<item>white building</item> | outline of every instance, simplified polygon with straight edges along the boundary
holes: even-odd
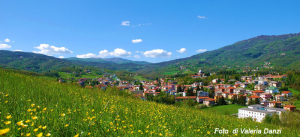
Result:
[[[285,112],[285,110],[280,108],[274,108],[266,107],[259,105],[250,105],[252,106],[248,106],[248,108],[242,108],[237,111],[239,111],[238,114],[238,118],[246,118],[250,117],[251,118],[255,121],[259,122],[263,122],[262,121],[266,115],[271,115],[275,113],[278,113],[276,114],[281,115],[281,113]]]

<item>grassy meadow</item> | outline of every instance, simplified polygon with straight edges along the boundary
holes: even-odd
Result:
[[[243,106],[235,104],[231,104],[233,105],[226,105],[211,107],[203,109],[200,110],[206,111],[215,112],[215,113],[227,115],[234,114],[238,113],[238,109],[247,107],[248,106]]]
[[[0,126],[0,135],[13,136],[62,136],[66,137],[73,136],[79,137],[84,136],[120,136],[124,137],[131,136],[184,136],[188,137],[195,136],[223,136],[214,132],[215,128],[225,128],[230,131],[228,136],[244,136],[244,134],[237,134],[233,135],[231,131],[236,128],[241,128],[262,129],[266,128],[273,129],[278,129],[282,128],[282,132],[281,136],[297,136],[300,132],[297,126],[292,129],[269,124],[258,123],[248,120],[239,119],[226,115],[221,115],[212,111],[204,111],[193,108],[178,107],[150,102],[134,98],[125,92],[118,91],[114,89],[103,91],[96,89],[88,89],[80,87],[76,85],[60,83],[43,77],[35,76],[30,76],[13,72],[9,70],[0,69],[0,115],[1,119]],[[250,136],[262,136],[258,134],[247,134]],[[275,136],[273,135],[263,135],[266,136]]]

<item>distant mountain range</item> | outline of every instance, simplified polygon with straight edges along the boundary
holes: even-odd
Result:
[[[73,57],[69,58],[64,58],[67,60],[78,61],[93,62],[109,63],[124,64],[128,63],[139,64],[143,65],[147,64],[151,64],[149,62],[143,61],[132,61],[127,59],[117,58],[78,58]]]
[[[82,66],[91,66],[105,68],[112,70],[123,70],[147,74],[153,75],[160,74],[171,74],[188,70],[196,72],[197,70],[201,69],[205,71],[214,71],[231,68],[240,69],[271,68],[283,70],[295,69],[299,71],[300,65],[300,33],[295,34],[275,35],[269,36],[263,35],[252,38],[234,43],[234,44],[223,47],[216,50],[206,52],[194,55],[190,57],[157,63],[151,63],[143,61],[135,61],[119,58],[103,58],[99,59],[91,58],[86,59],[76,58],[59,59],[51,56],[26,52],[17,52],[2,50],[0,50],[0,65],[7,67],[36,71],[37,72],[43,72],[73,65]]]

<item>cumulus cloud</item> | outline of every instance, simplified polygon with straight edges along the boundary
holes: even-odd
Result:
[[[155,50],[147,51],[146,51],[143,53],[145,57],[158,58],[169,57],[173,54],[170,52],[168,52],[162,49],[153,49]]]
[[[109,55],[113,56],[117,56],[117,57],[121,56],[125,56],[129,57],[131,54],[131,52],[127,52],[127,51],[123,49],[118,48],[116,49],[112,52],[109,53]]]
[[[206,49],[200,49],[195,52],[206,52],[208,50]]]
[[[49,44],[40,44],[40,46],[38,47],[33,47],[40,50],[41,51],[32,51],[35,53],[46,54],[46,55],[61,54],[67,54],[74,53],[68,49],[64,47],[61,47],[49,46]]]
[[[138,43],[142,42],[142,39],[134,39],[133,38],[132,43]]]
[[[140,56],[138,55],[133,56],[136,58],[140,58]]]
[[[130,26],[130,21],[122,21],[121,25],[126,26]]]
[[[99,57],[105,57],[109,55],[109,52],[106,50],[101,50],[99,53]]]
[[[197,17],[201,19],[204,19],[208,17],[198,15]]]
[[[100,58],[108,56],[124,57],[129,57],[131,54],[131,52],[129,52],[123,49],[118,48],[114,50],[115,51],[110,52],[107,50],[101,50],[99,53],[99,54],[88,53],[88,54],[77,55],[77,58]]]
[[[10,39],[7,38],[3,41],[6,42],[11,42]]]
[[[139,53],[139,51],[136,51],[136,53]]]
[[[15,51],[18,52],[22,52],[22,50],[13,50],[15,53]]]
[[[60,59],[61,57],[61,59],[66,57],[62,56],[59,56]]]
[[[186,53],[187,52],[186,48],[182,48],[179,50],[177,50],[177,52],[182,53]]]
[[[98,55],[91,53],[87,53],[89,54],[77,55],[77,58],[99,58],[99,55]]]
[[[6,44],[0,44],[0,49],[11,48],[11,46]]]

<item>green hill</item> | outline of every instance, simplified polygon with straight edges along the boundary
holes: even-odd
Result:
[[[280,129],[281,127],[275,125],[258,123],[252,121],[240,119],[231,116],[221,115],[214,112],[206,111],[202,111],[192,108],[185,108],[145,101],[131,97],[128,93],[114,89],[103,91],[96,89],[88,89],[79,87],[78,85],[64,84],[59,83],[40,76],[31,76],[18,73],[8,70],[0,69],[0,107],[2,120],[0,124],[1,129],[10,129],[6,136],[14,136],[29,135],[34,136],[43,134],[45,136],[49,134],[52,136],[74,136],[76,135],[85,136],[89,135],[94,136],[218,136],[214,132],[215,128],[225,128],[231,131],[236,128],[241,128],[262,129],[266,128],[273,129]],[[289,128],[283,128],[280,136],[295,136],[300,133],[297,127],[293,129]],[[259,134],[250,134],[252,137]],[[230,131],[229,135],[233,135]]]
[[[67,60],[78,61],[93,62],[109,63],[123,64],[130,63],[143,65],[147,64],[151,64],[149,62],[143,61],[133,61],[125,59],[119,58],[78,58],[72,57],[70,58],[64,58]]]
[[[261,69],[270,67],[271,68],[284,71],[284,70],[288,70],[295,69],[299,70],[300,64],[300,33],[295,34],[289,34],[281,35],[265,36],[263,35],[246,40],[240,41],[235,43],[231,45],[226,46],[219,49],[202,53],[186,58],[153,64],[148,67],[144,69],[139,70],[138,72],[143,73],[165,72],[176,72],[180,71],[180,66],[184,66],[187,69],[191,71],[197,72],[200,68],[205,71],[216,71],[221,69],[232,68],[244,70],[247,66],[249,69],[255,69],[258,67]]]

